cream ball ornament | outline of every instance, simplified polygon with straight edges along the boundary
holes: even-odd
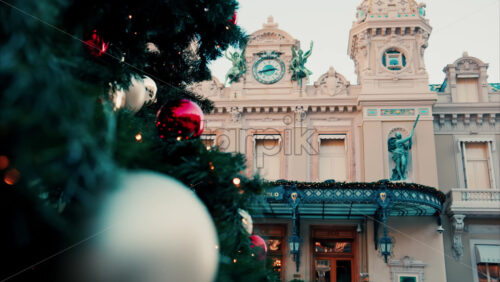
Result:
[[[120,88],[113,87],[110,83],[110,86],[109,97],[113,105],[113,110],[115,111],[125,107],[126,95],[124,91]]]
[[[242,220],[242,225],[243,227],[249,235],[251,235],[253,231],[253,221],[251,216],[247,211],[242,209],[238,209],[239,215],[241,216]]]
[[[133,272],[134,281],[159,282],[168,281],[189,281],[210,282],[214,280],[219,260],[217,235],[215,226],[207,209],[195,194],[185,186],[171,177],[148,171],[122,173],[118,178],[118,188],[115,195],[110,196],[101,220],[100,229],[109,229],[98,237],[99,251],[104,253],[106,260],[103,268],[109,273],[109,269],[118,270],[121,274]]]
[[[144,82],[141,78],[137,78],[133,76],[131,78],[131,83],[129,87],[125,92],[126,96],[125,103],[127,109],[134,113],[138,112],[142,107],[146,101],[147,97],[146,89],[144,83]]]
[[[156,101],[157,86],[154,80],[147,76],[145,76],[143,80],[144,86],[145,86],[147,95],[146,96],[145,104],[147,104],[147,105],[155,103]]]

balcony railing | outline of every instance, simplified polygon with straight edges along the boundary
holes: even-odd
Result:
[[[473,189],[466,189],[460,188],[458,189],[452,189],[448,195],[449,197],[449,210],[454,213],[476,214],[481,215],[496,215],[500,214],[500,189],[483,189],[479,190]]]

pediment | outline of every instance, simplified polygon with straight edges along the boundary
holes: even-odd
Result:
[[[336,72],[334,68],[330,67],[329,71],[324,74],[314,83],[315,91],[315,95],[327,95],[331,96],[340,95],[348,95],[347,88],[351,83],[342,75]]]
[[[281,30],[275,29],[277,30],[260,30],[256,32],[251,35],[250,36],[248,44],[263,43],[271,42],[284,43],[291,43],[293,44],[295,40],[287,33]]]

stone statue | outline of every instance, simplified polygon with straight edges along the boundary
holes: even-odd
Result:
[[[227,82],[229,78],[229,83],[238,82],[241,77],[246,71],[246,65],[245,58],[244,54],[245,52],[244,49],[240,55],[238,52],[229,53],[229,57],[227,51],[224,53],[226,58],[230,60],[232,62],[232,66],[231,68],[227,73],[225,77],[224,86]]]
[[[310,48],[307,52],[303,53],[303,51],[299,49],[300,50],[296,51],[293,45],[291,48],[292,52],[292,57],[291,62],[289,68],[292,74],[292,80],[297,81],[302,88],[302,78],[307,78],[313,73],[305,67],[308,57],[312,54],[313,43],[311,40]]]
[[[393,168],[392,173],[391,180],[406,180],[407,177],[409,157],[409,151],[411,150],[412,142],[412,138],[414,134],[415,128],[419,119],[420,115],[419,113],[413,127],[410,136],[403,138],[400,132],[396,132],[395,137],[390,137],[388,140],[388,151],[392,153],[392,159],[395,163],[395,167]]]

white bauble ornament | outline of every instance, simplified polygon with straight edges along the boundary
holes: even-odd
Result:
[[[242,225],[249,235],[251,235],[253,231],[253,221],[251,215],[246,211],[242,209],[238,209],[238,211],[240,215],[242,218]]]
[[[124,91],[122,89],[118,88],[114,90],[111,88],[109,92],[110,98],[113,104],[113,110],[115,111],[124,107],[125,105],[126,99],[126,95]]]
[[[107,209],[102,218],[101,230],[110,227],[98,237],[99,251],[104,252],[105,264],[100,264],[101,269],[105,269],[108,281],[120,281],[111,279],[109,272],[120,272],[123,277],[128,273],[133,273],[134,278],[128,277],[130,281],[158,282],[163,281],[189,281],[212,282],[215,276],[218,263],[218,241],[215,226],[207,209],[192,191],[182,184],[170,177],[155,173],[143,171],[125,173],[119,177],[119,188],[106,204]]]
[[[144,85],[146,89],[146,92],[147,94],[145,103],[147,104],[151,104],[155,102],[156,102],[156,98],[157,88],[156,84],[154,80],[147,76],[145,76],[143,80]]]
[[[143,80],[139,78],[137,80],[133,75],[131,79],[131,84],[126,92],[125,90],[126,98],[125,102],[127,109],[134,113],[139,111],[145,103],[147,95]]]

